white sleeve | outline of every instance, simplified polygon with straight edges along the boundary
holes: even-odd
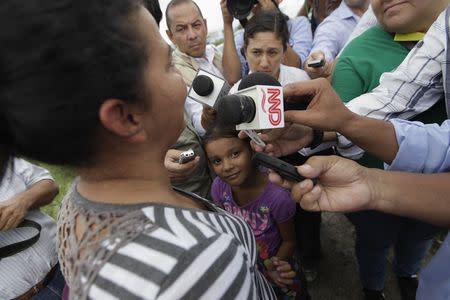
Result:
[[[205,133],[206,132],[202,125],[201,124],[201,118],[203,111],[203,105],[200,103],[188,97],[187,96],[185,103],[185,110],[187,115],[189,119],[192,123],[198,135],[202,137]]]
[[[49,171],[41,167],[31,163],[23,159],[19,158],[14,158],[14,172],[24,180],[26,186],[29,187],[39,181],[44,180],[53,180],[53,178]]]

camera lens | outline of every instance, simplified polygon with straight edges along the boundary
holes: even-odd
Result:
[[[253,7],[257,0],[227,0],[227,6],[230,13],[233,17],[239,20],[246,19],[247,17],[250,13]]]

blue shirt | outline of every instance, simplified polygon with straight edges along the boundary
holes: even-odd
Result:
[[[350,35],[356,26],[360,18],[358,15],[354,14],[352,10],[346,5],[345,1],[342,1],[339,7],[320,23],[315,32],[311,53],[318,50],[322,51],[325,55],[326,60],[332,61],[344,46]]]
[[[449,233],[438,251],[434,256],[428,265],[420,274],[419,286],[417,291],[416,298],[418,300],[429,300],[427,299],[439,300],[450,299],[450,235]]]
[[[394,124],[399,149],[395,158],[388,168],[390,170],[397,170],[409,172],[424,173],[431,173],[446,172],[450,171],[450,120],[444,121],[441,126],[434,124],[426,124],[399,119],[394,119],[390,121]]]
[[[399,150],[394,160],[388,169],[422,173],[427,173],[448,172],[450,169],[450,120],[446,120],[440,127],[436,124],[425,124],[398,119],[391,120],[395,128]],[[429,299],[438,300],[450,299],[450,233],[443,244],[427,266],[420,274],[419,287],[416,295],[416,299],[423,300]]]
[[[312,34],[311,26],[309,21],[305,16],[301,16],[294,18],[287,21],[288,28],[290,36],[289,37],[289,45],[293,50],[299,57],[302,63],[305,61],[310,52],[313,39]],[[244,31],[238,31],[235,36],[235,43],[238,54],[240,59],[241,65],[241,71],[243,77],[249,73],[249,68],[245,58],[241,53],[241,49],[244,45]]]

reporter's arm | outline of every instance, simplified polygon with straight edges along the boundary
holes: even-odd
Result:
[[[396,170],[419,173],[429,173],[448,172],[450,169],[450,120],[446,120],[440,126],[437,124],[425,124],[418,122],[413,122],[394,118],[391,122],[395,128],[399,149],[397,155],[388,168],[390,170]]]
[[[370,179],[369,183],[372,187],[374,194],[372,198],[377,201],[373,202],[372,208],[384,212],[422,220],[440,226],[450,227],[450,184],[450,173],[430,174],[419,174],[400,172],[389,172],[369,169]]]
[[[297,167],[299,174],[307,178],[318,178],[318,182],[315,186],[310,179],[295,184],[282,179],[278,174],[270,173],[270,180],[286,188],[290,188],[292,197],[305,209],[313,211],[347,212],[363,210],[375,210],[422,220],[437,225],[450,227],[450,178],[450,173],[430,174],[419,174],[400,172],[389,172],[377,169],[371,169],[363,167],[353,161],[335,156],[318,156],[310,158],[304,165]]]
[[[290,19],[288,22],[289,32],[289,45],[285,54],[287,60],[293,62],[292,66],[300,68],[302,67],[304,61],[305,61],[311,50],[312,42],[313,39],[311,27],[309,20],[305,17],[298,17]]]
[[[301,59],[297,53],[289,46],[286,49],[285,53],[284,51],[283,64],[285,65],[294,67],[299,68],[301,68]]]
[[[398,151],[398,146],[394,127],[390,122],[364,117],[355,114],[349,121],[343,122],[343,126],[339,129],[337,131],[362,149],[389,164],[395,157]]]
[[[241,69],[240,60],[238,55],[234,38],[234,34],[232,26],[233,18],[228,11],[226,4],[226,0],[221,0],[221,7],[223,19],[224,27],[224,41],[223,50],[222,65],[224,76],[228,83],[231,85],[237,82],[241,77]]]
[[[386,162],[391,162],[394,158],[398,149],[395,132],[391,123],[374,119],[362,117],[348,110],[342,102],[327,80],[321,79],[308,81],[284,86],[284,95],[293,101],[295,97],[301,97],[296,101],[307,101],[306,98],[310,101],[306,111],[289,111],[285,112],[285,121],[303,125],[326,131],[336,131],[343,135],[357,145]],[[334,135],[330,134],[327,136],[331,137]]]

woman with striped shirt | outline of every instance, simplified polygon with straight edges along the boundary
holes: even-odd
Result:
[[[12,154],[21,154],[50,163],[74,166],[79,176],[63,202],[58,219],[59,259],[73,299],[274,299],[273,290],[258,270],[255,240],[245,221],[228,214],[200,198],[172,189],[163,161],[166,151],[177,139],[184,127],[183,114],[186,86],[171,62],[171,51],[160,35],[155,21],[139,0],[34,0],[26,1],[4,0],[0,6],[0,24],[9,30],[0,31],[0,73],[0,129],[1,133],[0,160],[4,166]],[[270,277],[280,285],[290,284],[293,275],[289,265],[277,261]]]

